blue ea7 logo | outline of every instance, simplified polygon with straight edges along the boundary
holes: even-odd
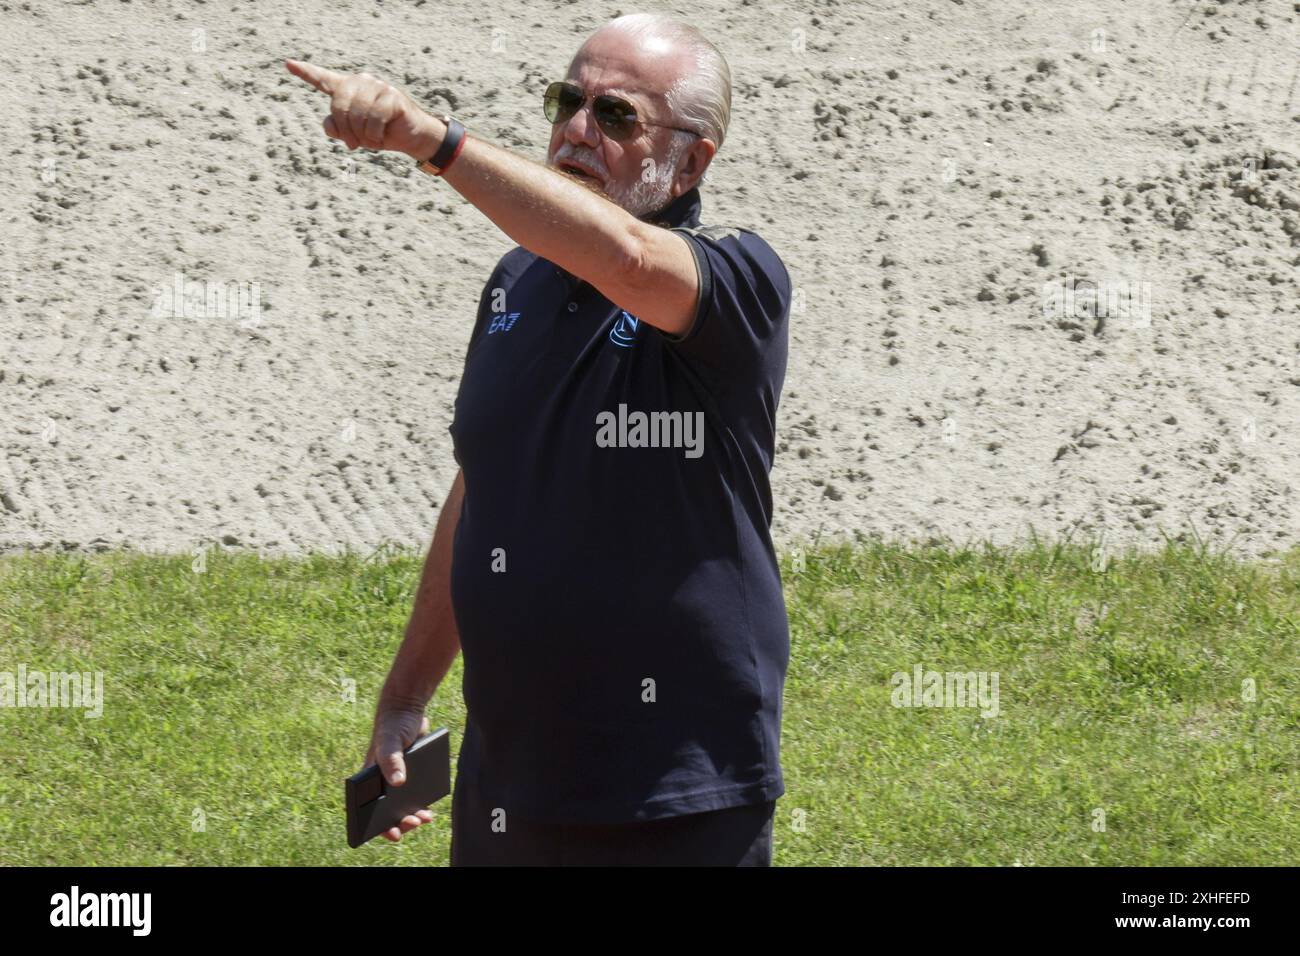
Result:
[[[640,320],[623,310],[611,329],[609,337],[614,344],[623,347],[630,347],[634,344]]]
[[[520,316],[520,312],[504,313],[493,316],[487,334],[492,334],[499,331],[503,332],[511,329]]]

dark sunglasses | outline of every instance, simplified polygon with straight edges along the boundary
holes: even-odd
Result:
[[[606,94],[595,96],[592,101],[594,117],[601,131],[612,140],[623,141],[632,137],[638,122],[648,126],[657,126],[702,135],[693,130],[638,119],[636,109],[630,102],[620,97]],[[566,122],[582,109],[587,100],[585,92],[573,82],[557,81],[550,84],[545,91],[543,105],[546,118],[553,124]]]

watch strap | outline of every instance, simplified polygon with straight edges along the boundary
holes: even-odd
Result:
[[[418,168],[427,173],[438,176],[442,175],[460,153],[466,138],[465,126],[448,114],[441,118],[446,126],[446,133],[436,152],[428,159],[417,162]]]

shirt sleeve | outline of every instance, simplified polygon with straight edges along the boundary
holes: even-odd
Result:
[[[786,334],[793,289],[787,270],[775,251],[755,233],[730,227],[676,227],[693,252],[699,277],[699,294],[693,323],[682,336],[664,335],[673,350],[700,363],[721,374],[728,370],[744,369],[760,359],[773,341]]]

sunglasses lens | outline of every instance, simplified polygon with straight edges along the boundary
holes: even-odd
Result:
[[[582,92],[573,85],[557,81],[548,86],[544,95],[544,112],[547,119],[553,124],[563,122],[570,118],[581,108],[584,98]]]
[[[605,135],[615,140],[626,140],[634,133],[637,123],[635,107],[624,99],[610,95],[596,96],[593,102],[593,111],[597,123]],[[567,121],[581,109],[586,99],[582,90],[573,83],[557,81],[550,84],[545,91],[543,103],[545,116],[553,125]]]
[[[613,96],[597,96],[593,105],[597,122],[605,134],[615,140],[625,140],[633,134],[637,123],[636,109],[627,101]]]

